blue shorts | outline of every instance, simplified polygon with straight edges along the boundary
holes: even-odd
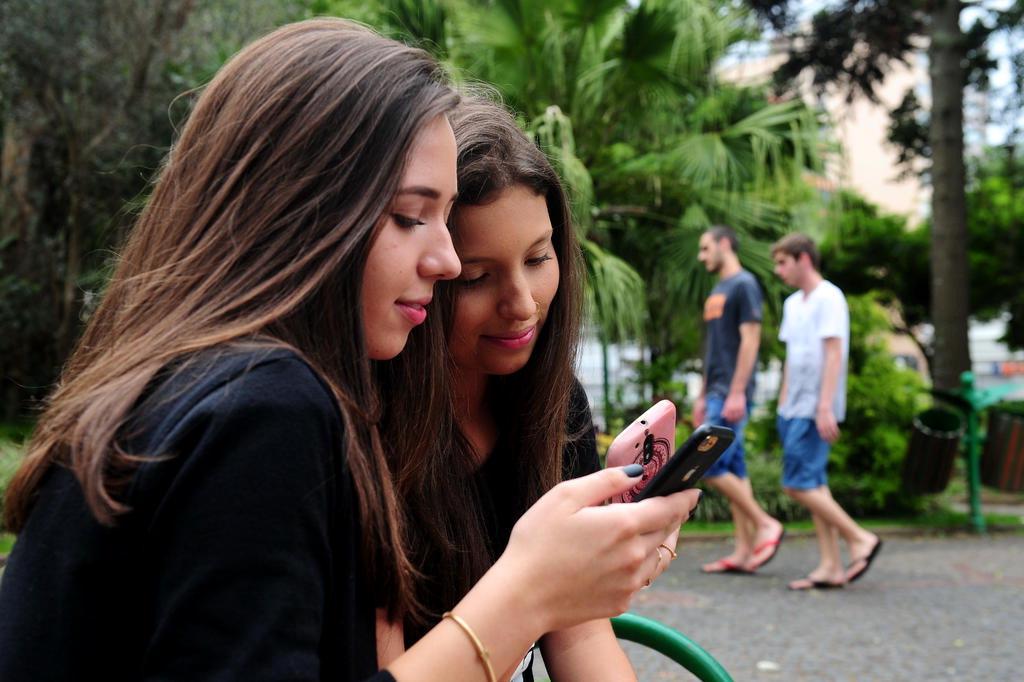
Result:
[[[706,399],[706,423],[713,425],[731,428],[735,433],[735,438],[732,445],[721,456],[705,473],[705,479],[732,473],[739,478],[747,478],[747,471],[745,460],[744,437],[743,431],[749,415],[749,403],[747,414],[738,422],[731,422],[723,418],[721,413],[724,405],[724,397],[708,395]]]
[[[827,477],[826,473],[830,446],[819,434],[814,419],[798,418],[787,419],[780,416],[777,420],[777,427],[783,447],[783,462],[782,485],[787,488],[798,490],[808,490],[827,485]]]

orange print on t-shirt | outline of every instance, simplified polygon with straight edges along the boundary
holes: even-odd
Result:
[[[717,319],[723,316],[726,299],[726,294],[712,294],[705,302],[703,318],[705,322]]]

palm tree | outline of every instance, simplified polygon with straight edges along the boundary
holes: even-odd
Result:
[[[722,0],[642,0],[639,4],[617,0],[423,0],[385,0],[369,21],[432,50],[461,80],[490,82],[553,159],[571,191],[574,213],[587,257],[592,320],[602,343],[642,338],[658,353],[681,344],[711,283],[695,259],[698,234],[714,223],[731,223],[744,237],[743,262],[770,289],[775,287],[766,245],[789,228],[789,208],[809,197],[801,175],[815,166],[818,150],[816,116],[799,101],[769,103],[764,90],[724,83],[716,76],[715,66],[737,42],[754,37],[756,22],[739,4]]]

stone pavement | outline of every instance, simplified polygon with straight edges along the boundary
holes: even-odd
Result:
[[[797,593],[786,590],[787,581],[804,575],[817,561],[816,545],[812,537],[786,538],[777,557],[757,575],[702,575],[698,566],[729,552],[729,542],[688,540],[684,531],[679,559],[651,588],[639,594],[630,610],[677,628],[714,655],[738,682],[963,680],[972,682],[1024,680],[1024,534],[1000,533],[982,537],[968,535],[911,537],[882,534],[885,544],[869,573],[848,588]],[[694,680],[690,674],[659,654],[630,643],[624,644],[641,681]]]

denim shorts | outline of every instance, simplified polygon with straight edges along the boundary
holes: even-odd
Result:
[[[731,473],[740,478],[747,478],[747,471],[745,460],[744,437],[743,431],[749,415],[749,404],[747,412],[739,422],[732,422],[725,419],[721,414],[724,403],[724,398],[710,394],[706,399],[706,417],[705,422],[712,425],[731,428],[735,433],[735,438],[732,445],[721,456],[705,473],[705,479]]]
[[[780,416],[777,420],[777,427],[783,447],[783,462],[782,485],[787,488],[798,490],[808,490],[827,485],[827,477],[826,473],[830,446],[819,434],[814,419],[798,418],[787,419]]]

